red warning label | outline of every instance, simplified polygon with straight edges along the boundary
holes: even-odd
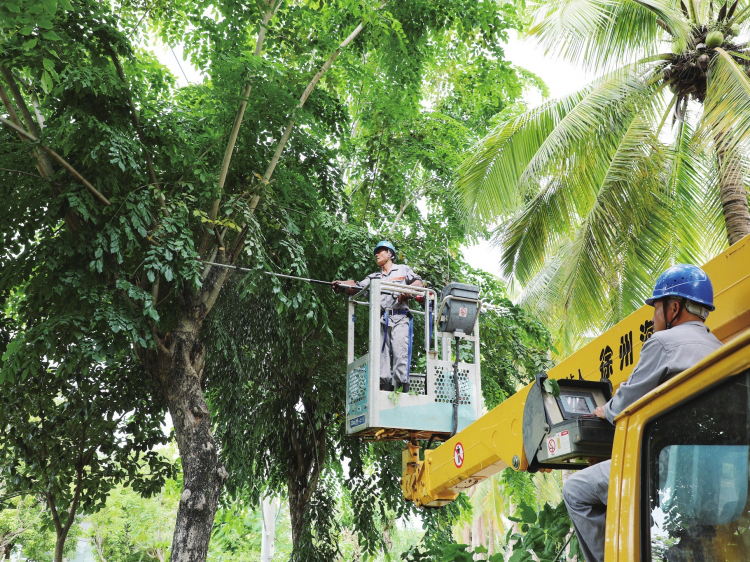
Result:
[[[455,466],[459,468],[463,465],[464,461],[465,452],[463,446],[460,442],[455,445],[454,449],[454,453],[453,457]]]

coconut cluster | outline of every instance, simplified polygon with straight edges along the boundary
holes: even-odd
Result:
[[[717,55],[715,49],[719,47],[732,51],[742,51],[746,46],[735,43],[740,30],[737,24],[710,29],[706,26],[696,27],[691,35],[689,45],[695,45],[684,50],[679,49],[663,68],[663,80],[667,82],[672,92],[683,98],[690,97],[701,102],[705,101],[706,91],[706,79],[711,59]],[[748,63],[745,59],[735,58],[737,62],[746,68]]]

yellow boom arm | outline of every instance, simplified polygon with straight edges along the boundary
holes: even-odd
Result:
[[[461,491],[478,483],[495,473],[509,466],[517,470],[527,470],[529,461],[524,453],[523,432],[523,415],[526,398],[532,385],[528,385],[437,448],[424,451],[424,458],[420,460],[420,447],[410,443],[403,452],[402,489],[405,497],[423,506],[441,506],[454,500]],[[552,379],[575,378],[598,381],[604,376],[610,380],[615,389],[630,375],[639,358],[641,346],[652,330],[653,307],[644,306],[550,370],[547,375]],[[705,265],[704,269],[711,279],[714,289],[716,310],[710,314],[707,324],[714,334],[725,344],[750,325],[750,235]]]

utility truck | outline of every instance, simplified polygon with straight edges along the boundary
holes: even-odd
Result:
[[[503,469],[530,471],[581,468],[612,458],[608,503],[605,557],[607,561],[657,560],[706,561],[750,560],[750,236],[702,266],[713,282],[715,307],[706,324],[724,345],[692,368],[672,378],[623,411],[613,425],[590,414],[607,401],[637,365],[642,345],[653,333],[653,308],[645,305],[487,413],[482,413],[478,318],[482,303],[471,287],[450,284],[439,297],[434,290],[373,282],[367,302],[361,294],[349,298],[349,349],[347,399],[347,432],[365,439],[404,440],[402,488],[405,497],[424,507],[441,507],[453,501],[457,495]],[[425,327],[426,373],[411,375],[412,392],[400,396],[379,390],[380,324],[380,294],[383,290],[412,293],[425,299]],[[354,326],[358,304],[369,312],[368,353],[355,359]],[[457,356],[461,341],[471,341],[474,350],[464,363]]]

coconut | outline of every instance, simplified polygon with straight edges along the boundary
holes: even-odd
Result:
[[[724,35],[720,31],[716,30],[708,34],[706,38],[706,45],[708,49],[719,47],[723,43],[724,39]]]
[[[703,54],[697,58],[697,62],[700,67],[704,71],[707,69],[710,58],[708,54]]]
[[[731,34],[736,37],[737,36],[738,36],[740,32],[740,28],[738,24],[733,24],[730,29],[731,29]]]

